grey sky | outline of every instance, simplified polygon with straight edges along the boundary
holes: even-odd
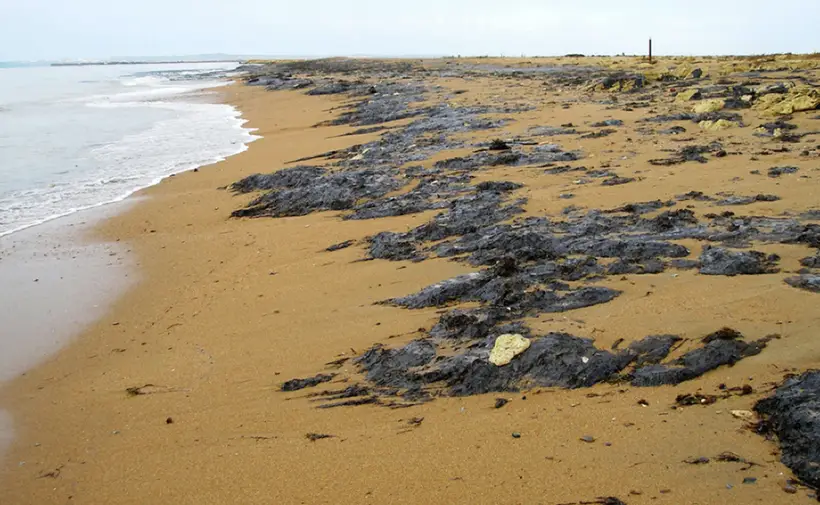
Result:
[[[658,54],[740,54],[820,51],[820,0],[792,0],[781,9],[771,0],[684,0],[402,0],[185,0],[0,0],[0,60],[95,58],[121,56],[217,53],[288,55],[408,55],[479,54],[532,55],[643,53],[648,36],[652,36]]]

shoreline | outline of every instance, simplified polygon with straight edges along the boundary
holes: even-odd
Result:
[[[89,235],[97,224],[127,210],[136,201],[129,201],[102,208],[89,209],[45,223],[37,229],[28,229],[7,238],[0,256],[0,276],[3,280],[3,289],[0,293],[0,320],[5,321],[0,344],[0,388],[56,354],[110,309],[112,302],[136,283],[129,251],[122,244],[90,240]],[[5,457],[5,448],[14,441],[14,419],[0,404],[0,457]]]
[[[89,354],[83,349],[106,349],[116,355],[125,354],[114,340],[109,341],[105,335],[111,328],[126,325],[117,314],[130,312],[120,307],[131,305],[133,298],[152,298],[150,291],[156,287],[149,284],[151,267],[146,265],[146,253],[141,254],[137,236],[145,242],[157,231],[141,225],[161,219],[174,204],[168,205],[168,201],[183,193],[203,204],[196,193],[211,193],[215,191],[229,200],[234,198],[224,191],[216,189],[254,171],[241,163],[241,156],[250,152],[247,148],[241,152],[222,161],[164,178],[157,184],[137,191],[123,201],[141,200],[137,205],[120,215],[108,218],[96,224],[91,234],[92,240],[103,243],[113,241],[126,243],[134,252],[137,271],[142,274],[140,282],[121,295],[112,308],[55,354],[42,361],[34,368],[13,379],[3,383],[1,393],[3,405],[8,407],[20,427],[4,459],[6,463],[2,475],[4,481],[14,480],[8,470],[21,467],[11,462],[17,460],[31,466],[47,465],[45,461],[33,462],[28,458],[15,457],[19,451],[24,453],[33,440],[31,433],[41,432],[44,423],[49,423],[49,415],[43,416],[40,409],[33,409],[38,414],[25,414],[32,407],[22,408],[31,398],[31,391],[42,391],[45,387],[34,385],[43,380],[49,382],[55,379],[54,370],[71,369],[84,359],[95,359],[98,354]],[[264,91],[236,86],[223,89],[229,104],[238,96],[266,95]],[[259,130],[256,122],[242,108],[243,118],[252,131]],[[208,225],[223,221],[225,217],[222,212],[211,212]],[[315,107],[311,117],[325,119],[324,106]],[[226,165],[240,166],[239,170],[228,166],[227,175],[220,174]],[[33,499],[29,492],[21,489],[20,500],[24,496]],[[36,441],[37,452],[48,443]],[[81,368],[74,372],[67,372],[67,377],[76,373],[87,374]],[[302,128],[309,129],[315,123],[307,122]],[[267,138],[260,130],[261,137],[253,145]],[[146,213],[152,216],[150,220],[143,219]],[[192,183],[179,182],[188,179]],[[183,189],[173,188],[179,184]],[[302,148],[303,153],[310,152]]]
[[[112,199],[81,207],[71,209],[58,214],[48,216],[39,220],[0,233],[0,238],[6,237],[57,220],[69,217],[76,214],[91,211],[122,202],[142,191],[158,184],[166,179],[188,171],[196,170],[202,167],[219,163],[228,157],[233,156],[247,150],[247,146],[259,138],[254,134],[254,130],[244,127],[247,121],[242,118],[241,113],[235,107],[231,106],[234,111],[238,113],[236,128],[246,133],[248,137],[235,152],[205,161],[200,164],[196,164],[165,175],[158,176],[145,185],[130,189],[126,193]],[[235,81],[208,88],[197,89],[187,93],[220,93],[219,89],[241,84]],[[221,105],[225,102],[214,102]]]
[[[3,463],[2,488],[13,503],[200,503],[204,500],[217,503],[358,503],[369,500],[394,503],[470,500],[479,503],[543,501],[559,503],[619,495],[629,503],[707,502],[717,496],[728,503],[783,500],[786,496],[778,486],[788,471],[771,453],[775,446],[739,426],[729,410],[744,409],[782,375],[779,363],[813,364],[811,300],[769,276],[702,279],[690,272],[607,281],[626,293],[612,304],[542,318],[538,328],[586,333],[607,345],[621,336],[684,330],[688,340],[730,324],[750,334],[781,332],[791,345],[774,340],[764,353],[679,386],[632,388],[602,383],[581,391],[545,387],[531,392],[443,398],[408,409],[368,407],[320,409],[306,391],[287,396],[277,390],[285,380],[313,375],[334,358],[352,358],[379,341],[399,347],[436,322],[436,309],[411,311],[373,303],[407,294],[476,268],[438,257],[422,262],[363,261],[360,245],[328,254],[325,248],[351,239],[358,243],[383,230],[405,231],[429,221],[434,211],[361,221],[342,221],[334,211],[280,218],[234,219],[227,217],[253,198],[220,189],[254,173],[268,173],[294,160],[379,139],[379,132],[345,138],[354,128],[348,125],[313,127],[336,117],[346,98],[232,85],[224,93],[263,138],[226,160],[169,178],[137,194],[146,198],[129,211],[100,223],[96,238],[123,242],[133,249],[142,281],[123,296],[105,316],[54,357],[3,387],[1,395],[24,425]],[[506,178],[526,183],[532,213],[567,206],[557,195],[574,187],[576,205],[612,206],[646,197],[646,187],[664,199],[692,183],[669,168],[662,183],[647,174],[639,189],[581,188],[569,179],[561,186],[516,166],[478,175],[479,182]],[[548,106],[499,131],[520,133],[529,125],[598,120],[616,114],[587,107],[580,112]],[[729,397],[714,405],[669,409],[677,394],[716,390],[721,382],[735,386],[751,380],[756,397]],[[757,486],[740,486],[746,473],[731,465],[681,465],[685,458],[731,450],[760,465]],[[557,143],[599,155],[581,160],[588,164],[618,163],[611,140],[556,139]],[[710,172],[696,172],[697,183],[705,184],[747,173],[724,160],[709,160]],[[788,204],[764,203],[761,212],[773,212],[806,200],[807,189],[787,181],[777,190]],[[468,89],[467,96],[479,103],[507,89],[502,82],[446,83]],[[650,138],[629,147],[638,153],[619,170],[628,174],[657,151]],[[789,269],[801,255],[779,244],[763,250],[779,253]],[[347,363],[337,372],[336,385],[355,380],[356,368]],[[512,403],[500,410],[491,406],[499,395]],[[743,188],[754,192],[761,183],[756,179]],[[313,442],[305,434],[329,435]],[[632,122],[639,113],[618,114]],[[539,96],[522,85],[521,95]],[[764,308],[782,317],[767,319]],[[129,398],[128,387],[144,393]],[[793,502],[808,500],[803,492]]]
[[[236,128],[248,134],[248,139],[233,153],[162,176],[115,199],[68,211],[1,233],[4,248],[0,251],[0,276],[4,281],[4,289],[0,296],[0,320],[8,321],[0,346],[3,356],[0,372],[0,388],[51,358],[103,317],[118,299],[138,283],[131,251],[117,241],[99,236],[99,228],[104,222],[131,211],[145,198],[141,193],[177,175],[213,165],[247,150],[249,144],[258,139],[237,108],[224,101],[225,87],[241,84],[235,81],[196,91],[218,94],[216,104],[230,106],[237,116]],[[5,456],[5,448],[14,441],[14,419],[0,406],[0,457]],[[33,342],[19,343],[20,335],[31,335],[39,340]]]
[[[3,369],[0,373],[0,385],[13,379],[56,352],[83,328],[103,316],[110,301],[127,290],[134,273],[128,249],[122,244],[92,238],[95,228],[108,219],[129,210],[140,201],[136,199],[117,202],[103,208],[88,209],[44,223],[42,227],[26,229],[8,238],[0,255],[0,275],[4,280],[4,289],[0,296],[0,318],[9,322],[5,327],[2,341]],[[42,339],[37,343],[27,342],[23,348],[18,342],[23,334],[29,339]]]

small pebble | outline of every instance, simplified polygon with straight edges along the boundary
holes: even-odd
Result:
[[[518,432],[513,432],[512,435],[512,437],[516,439],[521,438],[521,434]]]
[[[582,437],[581,436],[580,440],[587,443],[591,443],[595,442],[595,438],[593,436],[587,435]]]
[[[757,478],[753,477],[747,477],[743,479],[743,484],[754,484],[757,482]]]
[[[787,482],[783,487],[783,491],[789,494],[796,494],[797,492],[797,488],[789,482]]]
[[[166,424],[173,424],[174,422],[175,421],[171,418],[173,417],[168,417],[166,420]]]
[[[494,408],[499,409],[505,406],[509,401],[509,400],[502,398],[497,398],[495,401]]]

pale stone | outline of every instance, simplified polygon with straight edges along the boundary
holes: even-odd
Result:
[[[497,366],[503,366],[509,364],[514,357],[524,352],[530,345],[530,340],[519,334],[506,334],[498,336],[490,353],[489,361]]]
[[[699,123],[699,127],[704,130],[709,131],[722,131],[731,128],[739,127],[741,125],[739,123],[723,119],[720,119],[716,121],[702,121]]]
[[[711,99],[707,100],[704,100],[700,102],[693,107],[693,111],[696,113],[703,113],[716,112],[722,110],[725,106],[725,101],[722,99]]]

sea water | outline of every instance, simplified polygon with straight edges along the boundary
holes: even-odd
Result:
[[[167,176],[217,161],[242,151],[254,137],[235,108],[216,102],[213,89],[227,84],[237,63],[183,63],[156,65],[124,65],[0,68],[0,247],[4,236],[82,210],[121,200],[139,189],[152,185]]]
[[[0,64],[0,384],[17,376],[60,349],[83,328],[101,316],[135,280],[131,257],[121,245],[90,243],[80,239],[96,221],[123,210],[129,202],[109,205],[170,175],[208,164],[245,150],[247,143],[255,139],[234,107],[219,103],[215,88],[230,84],[237,63],[182,64],[49,67],[45,66],[9,67]],[[0,456],[14,433],[9,414],[0,408]]]

